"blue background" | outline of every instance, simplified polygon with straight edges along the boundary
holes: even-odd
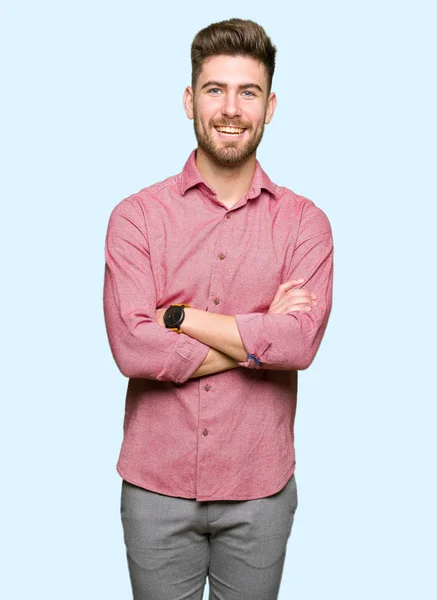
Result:
[[[436,173],[435,6],[433,2],[347,1],[178,3],[49,1],[2,2],[0,10],[1,99],[2,345],[1,411],[3,572],[0,595],[9,600],[29,598],[128,600],[131,596],[119,511],[120,478],[114,469],[121,442],[126,380],[117,370],[107,343],[102,310],[103,246],[110,210],[124,197],[180,171],[195,143],[192,123],[183,113],[182,92],[190,80],[190,44],[197,31],[212,22],[236,16],[259,21],[279,50],[273,86],[279,104],[258,151],[258,159],[272,180],[312,199],[330,217],[335,243],[334,304],[326,336],[311,368],[300,375],[296,436],[299,506],[288,547],[280,600],[436,599],[436,515],[435,268]]]

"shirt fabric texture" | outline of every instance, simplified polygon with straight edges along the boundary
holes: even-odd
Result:
[[[327,215],[310,200],[272,182],[257,161],[249,192],[228,209],[198,172],[194,149],[181,172],[122,200],[110,213],[105,245],[104,314],[109,343],[118,368],[128,379],[122,444],[116,468],[121,477],[130,483],[162,494],[205,501],[258,499],[272,495],[283,488],[295,471],[294,424],[296,411],[298,370],[306,369],[312,362],[322,340],[332,306],[333,248],[331,228]],[[207,356],[209,346],[193,338],[164,328],[156,322],[155,309],[182,302],[205,311],[235,316],[240,336],[250,357],[237,368],[196,378],[190,378]],[[287,280],[304,278],[300,286],[317,294],[317,304],[309,311],[297,311],[286,314],[266,314],[279,285]],[[275,366],[276,370],[267,370],[264,365]]]

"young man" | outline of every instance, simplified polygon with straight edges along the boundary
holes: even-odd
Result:
[[[121,513],[132,589],[135,600],[200,600],[208,574],[211,599],[265,600],[277,598],[289,535],[297,505],[293,427],[296,409],[297,371],[309,367],[321,342],[331,309],[333,244],[328,217],[309,200],[273,183],[256,160],[256,150],[275,111],[276,97],[271,91],[276,49],[262,27],[249,20],[233,19],[209,25],[195,36],[191,49],[192,79],[183,96],[186,115],[193,120],[198,146],[190,155],[182,172],[124,199],[111,213],[107,232],[104,307],[109,342],[118,368],[129,378],[124,425],[124,437],[117,468],[122,478]]]

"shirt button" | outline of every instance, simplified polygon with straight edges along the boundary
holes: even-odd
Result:
[[[214,301],[214,304],[217,305],[220,303],[220,299],[218,298],[217,297]]]
[[[219,260],[223,260],[225,257],[226,256],[222,253],[221,253],[217,256],[221,259]]]
[[[207,436],[208,434],[208,430],[206,429],[205,428],[202,432],[204,436]]]
[[[207,386],[206,384],[204,388],[207,392],[208,391],[212,388],[211,387],[208,383]]]
[[[226,216],[229,220],[231,217],[231,213],[228,212],[226,215]]]

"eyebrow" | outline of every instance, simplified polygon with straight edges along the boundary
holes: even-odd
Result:
[[[219,87],[227,88],[228,86],[225,82],[215,81],[207,81],[201,88],[202,91],[205,88],[213,85]],[[248,84],[243,84],[238,86],[238,89],[243,90],[250,88],[254,88],[258,90],[263,94],[263,90],[258,84],[254,83],[246,83]]]

